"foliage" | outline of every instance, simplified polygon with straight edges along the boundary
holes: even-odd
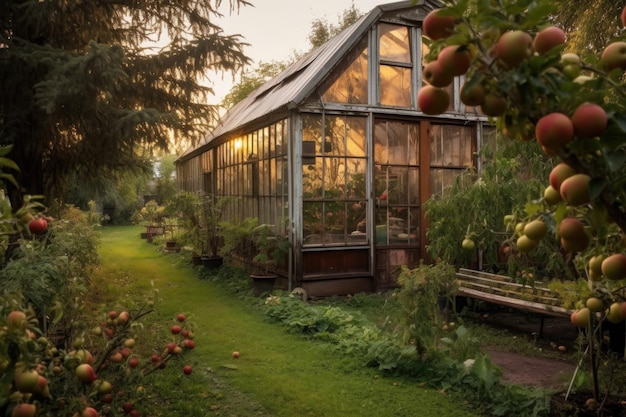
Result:
[[[252,236],[255,228],[259,226],[259,220],[255,217],[248,217],[237,223],[226,221],[219,222],[223,231],[224,243],[220,251],[221,255],[231,260],[237,257],[242,258],[245,264],[250,264],[254,255],[251,243]]]
[[[196,140],[217,120],[218,107],[206,104],[206,97],[214,91],[202,82],[207,70],[235,71],[250,61],[243,52],[244,43],[239,35],[227,35],[217,23],[225,11],[234,12],[250,3],[243,0],[215,1],[180,1],[162,4],[149,1],[137,1],[129,3],[48,1],[28,2],[8,0],[0,8],[0,43],[4,45],[0,68],[3,95],[0,101],[1,143],[14,145],[11,155],[19,167],[30,167],[16,177],[26,193],[64,199],[70,174],[85,179],[116,175],[121,172],[143,171],[146,165],[139,147],[168,149],[172,138]],[[14,208],[23,200],[18,187],[11,187],[9,192]]]
[[[623,0],[595,0],[590,2],[586,0],[562,0],[557,3],[557,8],[552,20],[559,25],[569,34],[567,50],[579,54],[584,54],[588,52],[597,53],[613,38],[619,36],[620,32],[619,14],[626,4]],[[584,7],[585,13],[578,12]]]
[[[0,342],[0,362],[3,366],[0,395],[0,412],[7,416],[18,403],[28,403],[36,407],[37,415],[43,417],[68,417],[78,415],[89,415],[84,410],[91,406],[98,415],[121,416],[142,408],[143,387],[139,389],[147,376],[160,369],[164,369],[169,361],[177,359],[196,346],[184,316],[173,320],[176,324],[167,329],[174,335],[173,341],[156,346],[160,353],[150,356],[150,352],[136,348],[142,330],[141,319],[153,310],[149,302],[135,310],[109,311],[102,313],[102,324],[93,327],[90,334],[75,334],[61,345],[53,343],[46,337],[32,311],[22,305],[16,295],[5,295],[0,300],[0,324],[7,330]],[[12,317],[20,313],[23,318],[21,322]],[[34,375],[32,384],[26,375]],[[172,327],[179,327],[175,332]]]
[[[443,307],[452,302],[456,289],[456,277],[454,267],[449,264],[443,262],[431,266],[421,263],[419,267],[413,269],[403,266],[398,278],[399,289],[398,297],[403,323],[403,342],[414,346],[418,356],[421,358],[438,348],[438,342],[441,336],[445,319],[442,315]]]
[[[530,199],[539,199],[543,192],[542,182],[538,178],[549,174],[550,165],[539,150],[524,152],[522,144],[503,139],[499,134],[496,141],[485,145],[481,150],[480,159],[485,161],[479,175],[470,170],[457,178],[452,186],[445,190],[443,195],[434,195],[424,205],[425,214],[429,220],[429,228],[427,232],[429,243],[428,250],[432,259],[440,259],[449,263],[453,263],[458,267],[473,267],[479,257],[483,269],[506,269],[506,259],[502,259],[500,248],[507,239],[510,232],[503,220],[505,216]],[[469,251],[464,249],[460,243],[462,235],[476,243],[476,250]],[[539,264],[544,264],[547,256],[553,252],[548,251],[540,256],[534,253],[533,260]]]
[[[274,226],[267,224],[261,224],[253,229],[251,238],[254,246],[255,254],[252,259],[252,264],[254,268],[259,269],[261,273],[266,275],[276,271],[277,268],[281,268],[285,265],[290,246],[288,238],[282,234],[274,232]]]
[[[596,256],[623,255],[623,241],[626,230],[626,186],[626,150],[624,146],[626,96],[622,82],[626,65],[619,61],[616,66],[609,62],[612,57],[611,47],[617,47],[625,40],[623,28],[618,35],[612,27],[608,29],[605,48],[601,54],[597,44],[593,54],[567,56],[562,53],[567,46],[562,40],[546,51],[523,50],[521,59],[512,60],[504,53],[514,51],[511,45],[503,46],[508,36],[517,34],[529,40],[528,45],[537,39],[538,33],[549,25],[549,17],[557,11],[557,5],[548,0],[533,0],[492,2],[444,1],[444,14],[455,17],[455,27],[452,34],[435,41],[427,40],[430,50],[428,61],[437,59],[443,47],[455,45],[468,52],[472,62],[466,75],[465,88],[481,87],[486,96],[502,98],[502,105],[493,115],[498,129],[511,139],[527,141],[535,136],[542,151],[557,162],[567,164],[574,173],[585,179],[585,185],[568,190],[580,192],[585,197],[575,201],[567,197],[560,183],[554,186],[560,197],[546,205],[541,201],[532,201],[515,210],[519,227],[515,226],[517,249],[532,255],[537,240],[555,240],[556,248],[570,259],[574,275],[588,282],[594,296],[612,303],[622,301],[619,291],[626,279],[623,273],[612,280],[604,270],[593,269],[589,262]],[[590,353],[589,364],[593,378],[594,400],[600,401],[597,359],[601,357],[599,332],[592,331],[610,316],[609,304],[602,304],[587,323],[579,322],[580,326],[587,327],[587,348]],[[606,118],[594,132],[586,132],[588,122],[574,122],[576,112],[588,103],[598,107],[603,114],[592,118],[596,122]],[[543,237],[530,238],[524,227],[532,220],[541,220],[547,227]],[[546,129],[553,128],[555,120],[563,121],[566,130],[551,138]],[[579,224],[575,237],[566,236],[567,229],[561,230],[562,225]],[[611,10],[616,14],[605,23],[615,22],[622,8],[613,2]],[[594,31],[604,23],[594,26]],[[581,302],[585,293],[580,292]],[[595,2],[594,8],[603,2]]]
[[[239,81],[235,84],[224,98],[222,104],[225,108],[229,109],[247,97],[252,92],[264,84],[289,66],[289,61],[273,61],[271,62],[260,62],[256,68],[243,72],[240,76]]]
[[[311,31],[309,34],[308,39],[313,48],[319,47],[340,32],[353,24],[363,15],[352,3],[351,6],[343,11],[341,15],[339,16],[336,24],[329,23],[324,19],[317,19],[312,22],[311,27]]]

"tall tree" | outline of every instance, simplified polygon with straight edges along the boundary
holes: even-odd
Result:
[[[620,21],[620,13],[626,4],[626,0],[558,0],[554,21],[568,33],[568,48],[576,53],[596,53],[604,48],[611,39],[621,34],[623,30]]]
[[[347,9],[345,9],[339,17],[337,23],[333,24],[324,19],[317,19],[312,22],[311,27],[311,31],[308,37],[308,39],[313,48],[320,46],[340,32],[354,23],[364,14],[355,7],[354,3]]]
[[[24,194],[41,194],[62,199],[69,174],[78,175],[86,181],[123,171],[148,169],[144,149],[168,149],[172,137],[197,138],[216,121],[217,107],[206,104],[205,98],[214,91],[202,83],[202,77],[210,70],[229,72],[237,71],[250,61],[243,52],[243,44],[241,35],[226,35],[215,22],[226,13],[232,14],[251,4],[244,0],[180,0],[169,2],[113,0],[95,1],[37,0],[3,0],[0,8],[0,145],[14,144],[11,158],[22,168],[18,179],[23,188],[10,190],[10,198],[16,208]]]

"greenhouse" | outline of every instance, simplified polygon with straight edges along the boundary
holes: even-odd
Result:
[[[417,106],[417,93],[423,84],[422,72],[428,48],[421,35],[421,24],[428,12],[441,6],[434,0],[396,2],[378,6],[329,41],[309,53],[235,105],[201,144],[185,152],[177,161],[177,178],[182,189],[214,196],[235,196],[225,215],[231,222],[253,217],[273,226],[276,233],[287,236],[291,244],[287,263],[282,274],[282,284],[289,289],[301,287],[309,294],[320,296],[393,288],[402,265],[417,266],[421,259],[428,261],[426,232],[429,225],[421,207],[432,195],[440,193],[468,168],[478,166],[477,153],[488,131],[487,118],[476,109],[462,105],[458,93],[464,77],[456,77],[449,89],[452,98],[448,111],[439,116],[426,116]]]

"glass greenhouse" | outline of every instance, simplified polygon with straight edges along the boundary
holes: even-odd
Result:
[[[488,128],[487,119],[476,109],[462,105],[458,95],[463,79],[457,76],[449,88],[452,99],[448,111],[441,116],[426,116],[417,106],[417,93],[422,85],[422,70],[428,49],[421,36],[421,23],[428,12],[441,6],[435,0],[397,2],[378,6],[326,43],[299,60],[234,106],[200,145],[186,151],[177,161],[177,177],[183,190],[201,192],[217,196],[237,196],[224,215],[233,222],[251,216],[272,225],[291,242],[291,252],[281,280],[285,288],[302,287],[308,294],[320,296],[386,289],[395,286],[401,265],[418,266],[421,259],[428,260],[425,247],[428,222],[420,208],[431,195],[441,192],[469,167],[477,166],[477,152]]]

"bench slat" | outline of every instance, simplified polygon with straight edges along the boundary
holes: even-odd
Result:
[[[486,293],[469,288],[461,287],[458,292],[459,295],[465,296],[514,308],[552,316],[557,317],[570,317],[572,311],[558,306],[550,306],[545,304],[513,298],[503,296],[495,294]]]

